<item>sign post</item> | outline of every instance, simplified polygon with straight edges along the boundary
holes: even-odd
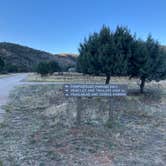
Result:
[[[77,97],[77,109],[76,122],[77,126],[80,126],[81,120],[82,104],[82,102],[81,97]]]
[[[112,98],[110,97],[108,98],[109,104],[109,119],[112,123],[114,118],[114,117],[112,103]]]
[[[127,85],[121,84],[107,84],[109,85],[101,84],[65,84],[64,87],[64,95],[67,97],[77,97],[77,124],[80,125],[81,121],[81,112],[82,108],[81,97],[108,97],[109,101],[109,120],[113,121],[113,116],[112,101],[112,97],[121,96],[126,96],[127,94]]]

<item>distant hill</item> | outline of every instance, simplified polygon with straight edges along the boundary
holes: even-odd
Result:
[[[8,66],[13,66],[17,68],[19,72],[30,72],[34,70],[38,63],[45,61],[57,61],[63,70],[67,70],[68,68],[73,67],[76,65],[76,57],[78,56],[71,54],[53,54],[43,51],[38,50],[24,46],[12,43],[2,42],[0,44],[0,56],[4,61],[7,67]]]

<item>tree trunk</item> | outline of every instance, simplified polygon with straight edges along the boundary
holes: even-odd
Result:
[[[105,84],[109,84],[111,76],[109,75],[110,74],[106,75],[106,80]]]
[[[144,76],[143,78],[141,78],[140,91],[140,93],[144,93],[145,80]]]

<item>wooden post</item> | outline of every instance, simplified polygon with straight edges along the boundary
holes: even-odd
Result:
[[[112,97],[110,97],[108,98],[109,104],[109,122],[110,120],[113,125],[114,116],[113,112],[113,108],[112,104],[113,106]]]
[[[77,97],[77,110],[76,121],[76,125],[79,126],[80,126],[81,122],[81,116],[82,106],[81,97]]]
[[[115,107],[113,101],[114,103],[114,97],[117,96],[126,96],[127,94],[127,85],[117,84],[113,84],[110,86],[102,84],[97,85],[95,84],[75,84],[71,85],[67,84],[64,87],[64,92],[65,96],[70,97],[76,97],[76,125],[79,126],[81,125],[82,112],[83,106],[82,97],[94,97],[98,96],[103,97],[107,97],[105,98],[108,99],[109,108],[108,119],[113,126],[114,120],[114,109]]]

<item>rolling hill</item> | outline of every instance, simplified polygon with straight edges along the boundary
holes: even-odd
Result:
[[[64,71],[71,67],[74,67],[76,64],[76,57],[78,56],[71,54],[53,54],[43,51],[38,50],[28,47],[12,43],[2,42],[0,44],[0,56],[4,61],[6,66],[8,67],[10,67],[8,66],[17,68],[18,72],[30,72],[34,70],[38,63],[45,61],[54,61],[58,62],[58,63]]]

